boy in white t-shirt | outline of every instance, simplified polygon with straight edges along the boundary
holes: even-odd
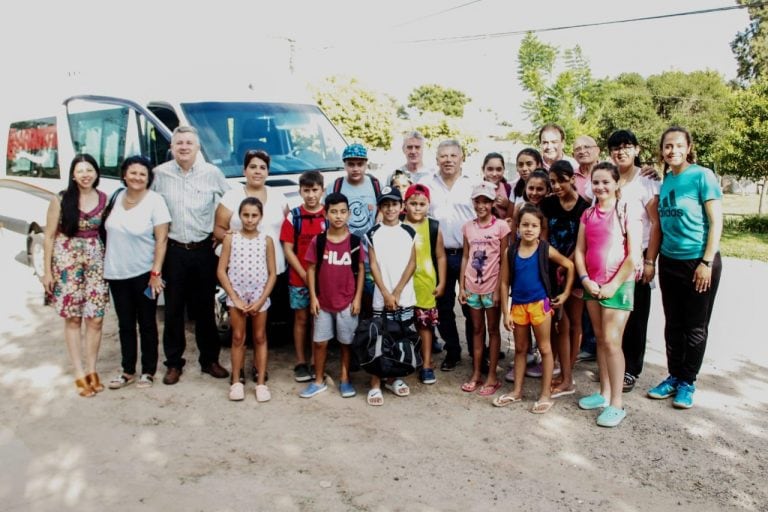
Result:
[[[416,300],[413,282],[413,276],[416,266],[415,243],[415,232],[413,228],[402,223],[399,218],[402,208],[402,198],[398,189],[390,187],[384,187],[377,202],[381,221],[370,230],[366,235],[370,264],[375,286],[373,301],[374,314],[385,312],[387,316],[407,322],[413,320],[413,310]],[[381,379],[377,376],[371,376],[371,388],[367,399],[369,404],[378,406],[383,404],[383,396],[380,389]],[[403,397],[408,395],[410,391],[403,379],[387,379],[385,386],[396,395]]]

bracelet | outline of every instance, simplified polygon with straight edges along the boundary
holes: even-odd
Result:
[[[150,271],[150,276],[153,277],[159,277],[161,276],[161,272]]]
[[[655,267],[655,262],[652,260],[650,260],[646,259],[645,261],[644,259],[644,264],[647,265]]]
[[[583,282],[583,281],[588,279],[589,277],[589,276],[585,274],[585,275],[580,276],[580,281]]]

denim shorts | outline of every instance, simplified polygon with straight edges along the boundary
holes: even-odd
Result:
[[[466,303],[470,308],[475,309],[488,309],[494,307],[493,293],[481,294],[471,293],[467,293]]]
[[[351,304],[341,312],[332,313],[321,310],[314,320],[313,341],[319,343],[327,341],[333,338],[335,332],[336,338],[341,344],[348,345],[352,343],[355,331],[358,324],[358,315],[351,315]]]
[[[307,287],[303,286],[289,286],[289,298],[290,308],[294,310],[306,309],[309,305],[309,292]]]

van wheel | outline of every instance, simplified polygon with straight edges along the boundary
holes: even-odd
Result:
[[[38,277],[42,277],[44,274],[44,233],[29,233],[27,240],[27,251],[28,265],[31,266],[34,272]]]

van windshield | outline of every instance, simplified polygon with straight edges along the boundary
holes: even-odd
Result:
[[[302,105],[281,103],[227,102],[206,102],[202,103],[183,103],[181,106],[187,119],[199,132],[202,153],[207,161],[219,167],[227,177],[242,177],[244,153],[252,149],[263,149],[271,156],[270,175],[296,174],[308,170],[335,171],[344,168],[341,157],[345,144],[344,139],[318,107],[311,105]]]

